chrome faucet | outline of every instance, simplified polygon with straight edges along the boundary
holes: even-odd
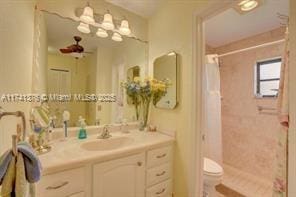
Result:
[[[111,134],[110,136],[109,126],[107,125],[106,124],[103,128],[103,130],[101,134],[101,135],[98,136],[99,139],[107,139],[113,136]]]

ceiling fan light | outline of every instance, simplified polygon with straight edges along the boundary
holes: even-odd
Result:
[[[80,16],[80,21],[85,22],[83,23],[91,24],[95,23],[95,21],[93,15],[93,9],[91,7],[87,6],[84,8],[83,14]]]
[[[70,53],[70,55],[78,59],[83,58],[83,54],[82,53],[74,52],[72,53]]]
[[[241,6],[249,1],[250,0],[243,0],[237,4],[239,5],[240,6]]]
[[[127,20],[123,20],[121,21],[121,25],[119,29],[119,30],[122,35],[128,35],[132,32],[131,31],[129,27],[129,22]]]
[[[102,27],[107,30],[113,30],[114,28],[113,19],[111,14],[110,13],[106,13],[104,16],[104,19],[102,23]]]
[[[97,36],[100,37],[104,38],[108,37],[108,33],[103,29],[102,28],[98,28],[97,32],[96,33]]]
[[[249,11],[257,7],[258,6],[258,2],[255,0],[247,0],[249,1],[244,1],[240,3],[240,9],[243,11]]]
[[[88,34],[89,33],[90,33],[89,25],[85,23],[81,22],[77,28],[80,32]]]
[[[120,34],[116,32],[114,34],[113,32],[112,40],[116,41],[117,42],[121,42],[123,40]]]

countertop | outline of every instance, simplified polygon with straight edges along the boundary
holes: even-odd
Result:
[[[100,151],[91,151],[83,149],[81,145],[87,142],[94,141],[100,142],[108,139],[97,139],[98,135],[96,134],[91,135],[86,139],[81,140],[76,137],[72,137],[67,139],[63,141],[60,139],[51,142],[50,145],[53,148],[50,152],[39,156],[43,169],[42,174],[45,175],[57,172],[64,170],[71,169],[95,163],[97,163],[123,157],[159,147],[172,144],[174,143],[174,138],[165,134],[158,132],[148,132],[136,130],[130,130],[130,133],[124,133],[119,131],[111,133],[112,137],[110,139],[114,138],[127,137],[132,139],[130,143],[121,147],[117,149]]]

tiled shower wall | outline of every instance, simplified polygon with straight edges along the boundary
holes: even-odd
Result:
[[[257,105],[276,108],[277,99],[268,98],[259,99],[254,96],[254,67],[257,61],[278,57],[282,55],[284,48],[284,44],[282,43],[262,48],[252,50],[227,56],[220,58],[221,85],[222,103],[222,121],[223,159],[225,163],[245,172],[250,173],[271,181],[274,169],[277,132],[279,127],[277,116],[273,115],[268,115],[258,114]],[[215,49],[216,53],[220,54],[231,51],[265,43],[285,38],[284,37],[284,29],[281,28],[229,44]]]

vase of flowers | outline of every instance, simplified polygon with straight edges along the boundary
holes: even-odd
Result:
[[[131,104],[134,105],[135,109],[136,116],[136,120],[138,121],[140,116],[140,105],[141,105],[139,93],[140,93],[140,85],[137,81],[133,80],[133,81],[130,80],[125,83],[122,84],[125,89],[126,89],[126,93],[130,100],[131,100]]]
[[[127,96],[132,100],[135,106],[137,118],[139,118],[139,112],[142,111],[142,119],[141,130],[145,129],[147,126],[148,121],[149,117],[150,108],[150,104],[156,105],[160,100],[167,92],[168,86],[169,88],[170,83],[169,79],[159,80],[158,80],[151,78],[147,78],[143,80],[142,81],[140,77],[135,77],[132,81],[128,81],[124,84],[124,88],[125,86]],[[141,107],[141,110],[138,108]]]

